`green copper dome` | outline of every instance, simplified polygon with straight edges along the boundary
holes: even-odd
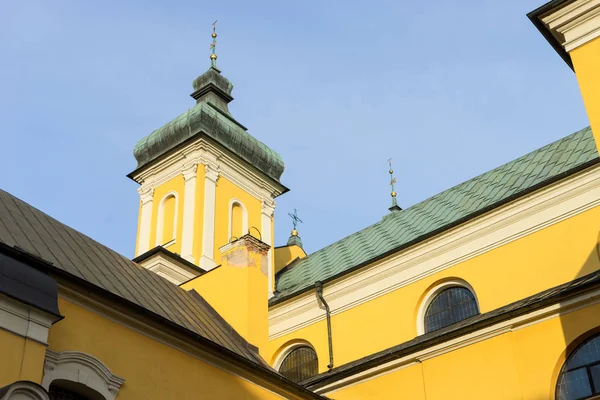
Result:
[[[138,142],[134,148],[134,155],[138,163],[138,169],[148,164],[177,147],[189,139],[201,135],[205,135],[218,143],[271,178],[278,182],[284,170],[284,164],[281,156],[248,133],[246,128],[235,120],[230,114],[228,108],[228,103],[233,100],[231,93],[233,86],[220,72],[216,67],[211,66],[208,71],[193,81],[194,92],[190,95],[197,101],[196,105]]]

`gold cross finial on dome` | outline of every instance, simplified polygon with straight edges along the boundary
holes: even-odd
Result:
[[[217,39],[216,28],[217,20],[213,22],[213,31],[211,35],[213,41],[210,46],[210,48],[212,51],[210,56],[211,62],[211,66],[216,68],[216,61],[218,57],[217,56],[215,52],[216,50],[216,37]]]

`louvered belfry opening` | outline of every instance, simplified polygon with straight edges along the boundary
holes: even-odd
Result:
[[[288,354],[283,361],[279,369],[279,372],[288,379],[296,383],[304,380],[316,375],[318,372],[318,360],[316,352],[311,348],[307,346],[303,346],[295,349]]]

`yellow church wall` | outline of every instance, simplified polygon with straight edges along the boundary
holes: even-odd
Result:
[[[57,351],[79,351],[92,355],[101,361],[115,374],[124,378],[125,382],[119,391],[118,398],[122,400],[157,399],[191,399],[200,397],[213,399],[278,399],[283,398],[255,384],[205,362],[201,360],[88,310],[61,297],[59,301],[60,311],[66,318],[50,328],[49,341],[50,349]]]
[[[0,387],[4,386],[19,380],[28,380],[41,384],[46,346],[30,339],[27,339],[7,331],[0,330],[0,354],[2,354],[0,365]]]
[[[584,103],[596,143],[600,143],[600,80],[598,77],[598,71],[600,67],[600,38],[596,38],[571,51],[570,54],[578,82]]]
[[[520,399],[521,391],[514,353],[510,336],[505,334],[430,359],[423,361],[423,371],[426,396],[427,400],[436,400],[459,399],[463,400],[496,399]]]
[[[423,399],[431,400],[496,399],[523,399],[530,400],[553,399],[559,372],[567,356],[567,348],[570,352],[582,341],[598,330],[600,323],[600,304],[594,304],[581,309],[523,326],[503,334],[436,356],[397,370],[374,376],[326,394],[334,399],[347,400],[366,398]]]
[[[403,368],[392,373],[384,374],[374,379],[370,379],[353,386],[342,389],[328,394],[332,399],[347,400],[382,399],[411,400],[429,400],[429,397],[425,398],[425,385],[423,381],[423,373],[421,364],[413,364],[413,365]]]
[[[445,280],[452,278],[461,278],[473,286],[482,314],[489,311],[598,270],[597,242],[599,229],[596,222],[600,219],[600,208],[597,207],[458,264],[332,316],[332,331],[335,366],[341,365],[412,339],[417,336],[417,314],[424,296],[432,287]],[[323,311],[323,319],[270,341],[267,360],[276,360],[275,354],[294,340],[306,340],[315,348],[319,359],[319,371],[324,372],[328,363],[327,329]],[[327,284],[323,292],[327,300]]]
[[[221,262],[221,255],[220,248],[229,243],[230,215],[231,200],[236,199],[240,201],[246,209],[248,218],[248,228],[256,227],[260,232],[261,228],[261,201],[248,193],[222,176],[220,176],[217,183],[216,192],[215,217],[214,254],[214,260],[218,266]],[[251,234],[256,235],[256,231],[251,229]],[[201,238],[201,234],[195,236]],[[242,232],[245,234],[249,232]]]
[[[163,224],[159,223],[159,210],[165,197],[172,193],[177,196],[175,212],[177,220],[176,227],[175,243],[165,248],[170,251],[179,254],[181,253],[181,242],[183,225],[184,187],[184,180],[181,174],[155,188],[153,197],[152,208],[152,220],[150,232],[150,249],[158,245],[162,245],[165,243],[157,243],[157,229]],[[172,230],[171,226],[168,228],[162,226],[162,230],[158,237],[162,238],[165,229]],[[167,211],[167,215],[163,216],[163,220],[166,220],[165,216],[172,218]]]
[[[274,273],[278,272],[290,263],[297,258],[302,258],[306,256],[306,254],[303,249],[296,245],[290,246],[282,246],[274,249]]]
[[[258,347],[262,355],[267,350],[268,292],[268,285],[266,271],[261,271],[264,256],[240,244],[236,245],[228,250],[221,265],[205,274],[185,283],[181,287],[185,290],[195,290],[243,337],[251,344]]]

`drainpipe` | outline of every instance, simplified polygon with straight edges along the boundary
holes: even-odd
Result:
[[[315,286],[317,295],[324,306],[326,311],[327,326],[328,332],[329,361],[329,365],[326,367],[330,370],[334,367],[333,355],[332,343],[331,322],[331,315],[330,308],[328,304],[325,300],[323,296],[323,286],[322,282],[318,281],[315,284]]]

